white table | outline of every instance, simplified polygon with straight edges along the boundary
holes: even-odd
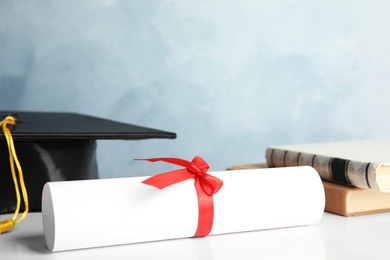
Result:
[[[362,216],[346,217],[325,213],[319,223],[309,226],[230,234],[211,236],[200,238],[191,238],[117,246],[100,248],[51,253],[46,248],[40,213],[30,213],[15,229],[8,233],[0,235],[0,260],[29,259],[51,259],[55,260],[62,259],[114,259],[165,259],[169,260],[180,259],[224,259],[336,259],[390,259],[390,213],[384,213]],[[6,219],[10,215],[0,215],[0,220]]]

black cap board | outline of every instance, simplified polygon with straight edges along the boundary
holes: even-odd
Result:
[[[131,140],[139,140],[156,138],[171,139],[176,138],[176,134],[171,132],[139,126],[91,116],[73,113],[36,112],[14,111],[0,111],[0,121],[7,116],[13,116],[16,120],[16,125],[8,125],[14,141],[16,152],[23,170],[24,177],[29,199],[30,211],[41,211],[41,196],[43,185],[49,181],[59,181],[89,179],[99,178],[98,169],[98,163],[96,159],[96,140],[108,139]],[[15,192],[10,171],[8,148],[2,131],[0,131],[0,214],[14,212],[16,203]]]
[[[3,118],[10,115],[16,118],[17,122],[15,126],[11,128],[12,135],[15,141],[20,140],[28,140],[32,141],[41,140],[58,140],[63,139],[67,140],[84,139],[88,140],[105,139],[112,139],[135,140],[154,138],[167,138],[172,139],[176,138],[176,134],[169,132],[128,124],[106,119],[79,114],[73,113],[30,112],[0,111],[0,114]]]

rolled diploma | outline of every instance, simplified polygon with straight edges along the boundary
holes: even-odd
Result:
[[[196,231],[198,220],[198,203],[193,178],[180,182],[160,190],[154,187],[141,183],[146,177],[125,178],[59,182],[48,183],[44,186],[42,200],[42,214],[45,237],[48,249],[53,252],[59,251],[161,240],[192,237]],[[303,166],[299,167],[274,168],[211,172],[208,173],[223,180],[224,184],[220,191],[214,195],[214,223],[209,235],[315,224],[322,216],[325,203],[324,190],[319,175],[312,167]]]

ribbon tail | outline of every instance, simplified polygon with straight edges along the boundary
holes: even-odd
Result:
[[[162,157],[164,158],[137,158],[134,160],[145,160],[151,162],[156,162],[160,161],[164,162],[181,166],[187,168],[185,167],[189,167],[191,164],[191,162],[182,159],[176,158],[166,158]]]
[[[211,231],[213,225],[214,213],[213,197],[206,194],[203,190],[200,182],[197,178],[195,181],[195,186],[198,199],[198,206],[199,210],[198,217],[198,224],[196,232],[195,231],[194,237],[196,237],[207,236]]]
[[[168,172],[158,174],[151,177],[142,181],[142,183],[153,186],[159,189],[162,189],[168,186],[185,180],[194,177],[185,169],[177,169],[179,170],[175,170]]]

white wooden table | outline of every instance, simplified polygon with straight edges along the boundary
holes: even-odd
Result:
[[[0,260],[47,259],[92,259],[96,260],[101,259],[165,259],[169,260],[180,259],[219,259],[223,260],[234,259],[364,259],[390,259],[390,213],[383,213],[371,215],[351,217],[346,217],[325,213],[319,223],[309,226],[278,229],[212,236],[201,238],[191,238],[100,248],[51,253],[46,248],[40,213],[30,213],[15,229],[8,233],[0,235]],[[0,220],[6,219],[10,215],[0,215]]]

